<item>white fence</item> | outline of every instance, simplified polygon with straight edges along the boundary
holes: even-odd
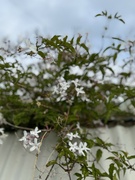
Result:
[[[55,152],[53,150],[55,146],[57,138],[55,134],[51,134],[45,139],[41,149],[41,154],[40,152],[38,159],[35,153],[30,153],[28,150],[24,149],[22,143],[17,140],[22,136],[21,132],[17,132],[16,134],[11,133],[5,140],[3,145],[0,145],[0,180],[45,180],[49,170],[45,165],[50,158],[55,158],[56,156]],[[114,150],[122,149],[128,152],[132,155],[135,154],[135,126],[130,127],[116,126],[112,128],[103,127],[105,128],[89,129],[91,133],[95,134],[104,140],[108,142],[110,142],[116,145]],[[56,165],[50,176],[47,180],[68,180],[68,176],[67,176],[66,172],[65,172],[57,166]],[[107,171],[109,163],[108,165],[109,161],[105,159],[110,155],[105,153],[104,152],[102,160],[100,164],[100,168],[106,169]],[[128,171],[124,177],[123,176],[121,180],[134,180],[135,178],[135,172],[129,171]],[[72,174],[72,180],[76,180],[76,178],[73,174],[75,173],[73,171]],[[87,180],[91,180],[94,178],[87,178]],[[78,171],[77,168],[76,166],[76,170]],[[106,179],[101,179],[104,180]]]

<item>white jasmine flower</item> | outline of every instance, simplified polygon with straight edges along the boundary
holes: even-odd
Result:
[[[76,151],[77,150],[78,150],[77,142],[74,143],[74,144],[70,142],[68,143],[70,147],[69,150],[75,153]]]
[[[75,88],[77,93],[77,97],[78,96],[81,94],[85,94],[85,93],[83,89],[83,87],[79,87],[81,88]]]
[[[30,147],[30,145],[28,141],[24,141],[23,144],[24,148],[26,149]]]
[[[67,135],[68,139],[72,141],[73,138],[80,138],[80,136],[79,136],[77,131],[74,135],[71,131],[71,133],[67,133]]]
[[[19,140],[19,141],[23,141],[23,145],[26,149],[30,146],[30,142],[31,142],[33,138],[29,135],[31,134],[26,132],[28,131],[24,131],[23,134],[24,132],[24,136],[20,139]]]
[[[37,150],[38,152],[40,143],[37,142],[37,138],[34,138],[34,142],[30,142],[30,144],[32,147],[31,146],[30,151],[32,151]]]
[[[85,94],[82,94],[81,99],[83,101],[90,102],[90,99],[87,98]]]
[[[78,133],[77,131],[74,135],[74,138],[80,138],[79,134]]]
[[[57,101],[62,101],[66,100],[67,94],[67,93],[63,91],[59,91],[59,94],[60,92],[58,99],[57,97]]]
[[[42,132],[41,131],[40,129],[39,131],[37,126],[34,131],[30,131],[30,134],[38,138],[39,137],[38,133]]]
[[[70,82],[74,83],[75,87],[81,86],[80,85],[79,80],[77,79],[73,80]]]
[[[71,140],[75,137],[74,136],[72,132],[71,133],[67,133],[67,136],[69,140]]]
[[[59,94],[59,90],[57,86],[54,86],[54,88],[52,94]]]
[[[61,76],[58,80],[58,82],[57,86],[54,87],[52,94],[54,94],[59,95],[59,96],[56,101],[59,102],[57,101],[62,101],[66,100],[67,94],[67,92],[66,92],[69,87],[70,87],[70,83],[65,81],[66,80],[62,77]]]
[[[66,91],[70,86],[70,84],[69,83],[65,81],[66,82],[60,82],[60,85],[59,83],[61,90],[62,91]]]
[[[23,141],[23,145],[26,149],[29,148],[30,148],[30,151],[38,150],[39,146],[40,143],[37,142],[38,140],[39,135],[38,134],[42,131],[37,129],[39,128],[37,126],[32,132],[31,130],[29,134],[27,131],[22,132],[24,133],[24,136],[20,139],[19,140],[19,141]]]
[[[21,139],[18,140],[21,141],[26,141],[27,139],[27,133],[28,135],[27,131],[23,131],[24,135]]]
[[[77,79],[70,82],[74,83],[76,92],[77,94],[77,96],[81,96],[81,100],[84,101],[89,102],[90,101],[86,96],[85,91],[83,90],[84,88],[79,86],[81,86],[81,84],[80,84],[78,79]]]
[[[87,147],[87,143],[86,142],[82,143],[84,142],[80,142],[79,146],[77,150],[78,150],[79,155],[81,155],[85,156],[85,153],[83,152],[87,152],[86,153],[91,150],[90,149],[90,148]]]
[[[67,90],[70,86],[70,84],[71,83],[67,82],[66,81],[62,76],[61,80],[59,80],[60,85],[63,89]]]

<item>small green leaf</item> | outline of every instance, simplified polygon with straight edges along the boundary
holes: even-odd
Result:
[[[125,42],[125,41],[121,39],[116,37],[112,37],[112,39],[119,40],[117,41]]]
[[[98,163],[101,158],[103,153],[100,148],[99,150],[98,148],[96,155],[96,160]]]
[[[55,160],[51,160],[53,161],[49,161],[46,165],[46,167],[48,167],[52,165],[57,164],[57,161]]]
[[[113,174],[113,173],[115,169],[114,163],[111,163],[109,167],[109,176],[112,180]]]
[[[77,45],[80,43],[82,36],[78,36],[76,41]]]
[[[84,49],[85,49],[87,53],[89,53],[89,49],[83,42],[80,46]]]
[[[125,21],[123,19],[119,19],[121,22],[125,24]]]
[[[117,175],[115,173],[112,180],[118,180]]]
[[[44,59],[46,55],[46,53],[41,52],[43,51],[38,51],[39,56],[40,56]]]
[[[76,176],[79,178],[76,180],[82,180],[82,175],[79,173],[75,173],[75,177]]]
[[[0,58],[1,60],[5,60],[4,59],[1,55]]]
[[[108,15],[108,19],[112,19],[112,18],[111,14],[109,17]]]
[[[98,14],[96,15],[95,16],[95,17],[102,16],[102,14]]]
[[[131,155],[133,156],[129,156],[126,158],[130,160],[131,159],[135,159],[135,155]]]
[[[113,57],[113,58],[114,64],[117,58],[117,53],[115,53]]]

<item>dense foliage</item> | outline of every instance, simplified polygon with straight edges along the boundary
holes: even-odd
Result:
[[[115,45],[108,47],[113,49],[112,54],[106,55],[99,53],[91,53],[89,47],[83,42],[81,42],[81,36],[69,40],[65,37],[54,36],[50,39],[40,37],[40,45],[38,41],[32,48],[35,48],[35,52],[28,49],[28,53],[20,49],[22,47],[18,47],[16,54],[12,53],[7,55],[16,58],[23,53],[27,56],[40,59],[38,63],[23,67],[21,62],[15,61],[9,63],[6,57],[1,56],[0,72],[1,74],[1,87],[0,92],[1,98],[0,100],[1,112],[7,121],[16,125],[33,127],[38,126],[43,127],[46,125],[54,127],[57,123],[59,117],[63,119],[62,123],[71,124],[79,122],[84,125],[90,125],[95,120],[101,120],[106,123],[108,119],[121,116],[126,114],[132,116],[132,108],[135,104],[134,97],[135,92],[134,87],[129,84],[133,77],[133,73],[130,68],[129,71],[125,71],[123,67],[118,69],[115,63],[117,63],[117,56],[120,52],[125,50],[120,44],[115,47]],[[129,100],[130,100],[129,106],[123,110],[119,106]],[[126,62],[123,66],[128,66],[130,62]],[[129,65],[132,67],[133,63]]]

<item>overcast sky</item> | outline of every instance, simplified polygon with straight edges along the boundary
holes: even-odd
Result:
[[[112,21],[109,26],[110,32],[109,30],[107,36],[117,36],[124,37],[128,39],[132,37],[133,39],[135,34],[134,28],[135,30],[135,4],[134,0],[73,0],[25,0],[21,1],[17,0],[0,0],[1,4],[0,15],[0,38],[7,37],[12,40],[16,40],[20,36],[24,36],[28,35],[30,37],[35,34],[35,30],[37,30],[43,35],[54,35],[52,34],[68,35],[72,36],[78,33],[84,34],[89,32],[89,36],[92,42],[95,43],[99,42],[99,38],[101,37],[103,31],[103,27],[106,25],[107,21],[101,17],[95,18],[95,15],[102,11],[107,10],[111,14],[115,14],[117,11],[122,17],[126,23],[125,25],[122,23],[115,20]]]

